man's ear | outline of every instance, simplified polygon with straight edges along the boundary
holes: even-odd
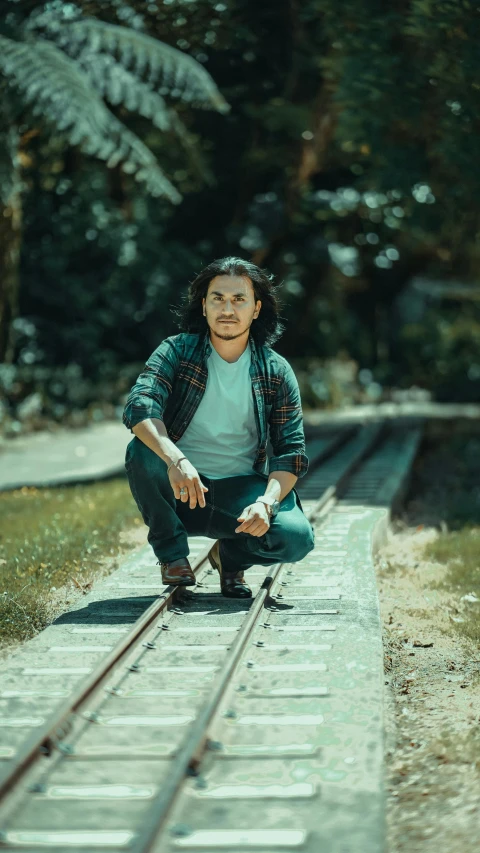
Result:
[[[257,300],[256,307],[254,315],[254,319],[256,319],[257,318],[261,308],[262,302],[259,300]]]

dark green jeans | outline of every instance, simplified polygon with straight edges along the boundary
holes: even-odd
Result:
[[[188,536],[205,536],[220,540],[220,556],[224,570],[230,572],[244,571],[254,564],[269,566],[279,562],[294,562],[302,560],[314,547],[315,539],[313,527],[305,516],[297,493],[294,489],[282,500],[280,509],[266,533],[258,538],[245,532],[234,533],[240,522],[236,520],[244,508],[265,492],[267,478],[257,474],[211,479],[199,472],[200,478],[209,491],[205,494],[206,506],[190,509],[189,502],[182,502],[175,498],[167,473],[167,464],[136,436],[127,446],[125,466],[132,494],[149,530],[148,540],[158,560],[169,562],[189,555]]]

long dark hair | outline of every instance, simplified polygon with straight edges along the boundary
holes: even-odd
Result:
[[[279,338],[284,330],[284,326],[280,321],[279,312],[281,307],[277,293],[280,286],[272,283],[274,276],[252,263],[236,257],[226,257],[213,261],[198,274],[191,283],[181,305],[173,310],[178,318],[178,325],[181,331],[193,333],[205,333],[208,328],[207,320],[202,311],[202,299],[206,297],[209,285],[212,279],[218,275],[239,276],[247,276],[252,282],[255,297],[255,301],[262,300],[262,306],[259,314],[250,327],[250,332],[258,345],[271,345]]]

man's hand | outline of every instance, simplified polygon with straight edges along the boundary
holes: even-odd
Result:
[[[260,502],[255,502],[244,509],[237,520],[243,522],[235,531],[237,533],[242,531],[254,536],[262,536],[270,528],[270,521],[268,509],[264,503]]]
[[[168,473],[169,480],[173,490],[176,499],[180,499],[184,503],[188,501],[191,509],[195,508],[198,500],[199,507],[204,508],[206,504],[204,494],[208,489],[201,481],[198,473],[194,466],[186,459],[182,459],[177,465],[172,465]],[[180,494],[182,487],[188,490],[184,493]]]

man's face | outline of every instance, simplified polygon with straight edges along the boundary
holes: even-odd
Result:
[[[202,300],[203,312],[206,317],[212,335],[225,340],[231,340],[239,337],[247,331],[260,312],[261,300],[256,301],[251,280],[245,276],[237,276],[219,275],[212,279],[209,285],[206,298]]]

